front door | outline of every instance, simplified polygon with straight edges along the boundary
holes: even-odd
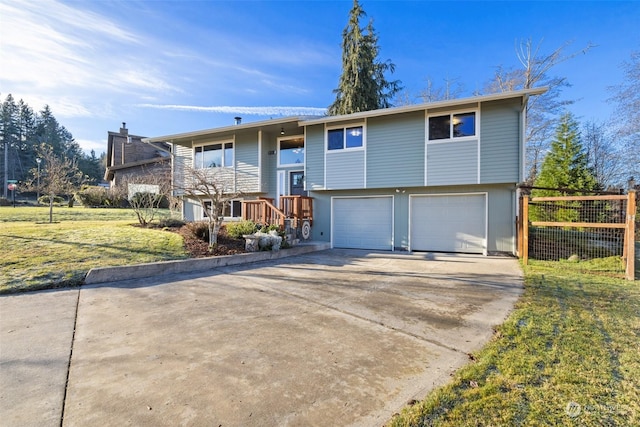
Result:
[[[290,190],[289,194],[293,196],[297,195],[304,196],[308,195],[304,189],[304,171],[296,171],[294,172],[290,172]]]

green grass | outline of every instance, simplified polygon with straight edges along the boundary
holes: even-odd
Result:
[[[126,209],[54,208],[54,223],[48,224],[48,208],[38,207],[0,207],[0,293],[77,285],[81,284],[87,272],[95,267],[125,265],[173,259],[187,258],[188,254],[184,250],[182,237],[172,232],[138,227],[134,212]],[[169,212],[163,212],[162,216],[167,217]]]
[[[497,330],[495,338],[475,356],[475,361],[460,370],[449,384],[431,393],[424,401],[404,410],[402,414],[391,421],[391,426],[544,426],[548,425],[589,426],[640,425],[640,283],[598,275],[581,273],[568,264],[537,262],[525,268],[526,285],[524,293],[511,316]],[[580,405],[579,413],[568,416],[567,407],[572,401]]]

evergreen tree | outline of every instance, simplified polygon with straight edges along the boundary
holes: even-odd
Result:
[[[333,91],[336,95],[335,101],[329,108],[329,115],[339,115],[390,107],[394,95],[401,90],[399,81],[387,81],[384,74],[388,71],[392,73],[395,71],[395,65],[389,61],[381,62],[377,60],[379,52],[378,36],[373,27],[372,19],[364,29],[360,25],[360,19],[367,15],[360,5],[357,0],[354,0],[347,25],[343,31],[342,54],[342,74],[339,81],[339,87]]]
[[[104,169],[101,163],[101,158],[96,156],[95,150],[91,150],[90,155],[85,155],[81,157],[78,165],[80,170],[87,176],[89,183],[95,184],[101,182],[103,178],[104,174]]]
[[[55,156],[66,159],[81,170],[86,175],[90,176],[94,182],[101,182],[104,172],[104,152],[98,158],[94,152],[88,155],[84,153],[69,131],[57,121],[48,105],[38,114],[34,113],[33,109],[21,99],[17,104],[12,95],[8,94],[0,106],[0,184],[6,188],[2,195],[7,198],[6,179],[15,179],[21,182],[29,180],[30,170],[36,167],[36,160],[42,151],[41,143],[51,148]]]
[[[19,110],[12,95],[8,94],[5,100],[2,104],[0,112],[0,135],[2,143],[1,147],[2,151],[1,161],[2,167],[2,182],[0,183],[3,187],[3,197],[8,197],[7,185],[8,179],[19,179],[16,175],[16,161],[15,156],[16,148],[19,142],[19,127],[17,119]]]
[[[536,187],[582,190],[589,192],[597,188],[597,183],[588,166],[588,157],[583,147],[577,121],[569,112],[562,116],[554,138],[551,143],[551,149],[544,159],[540,173],[535,182]],[[544,193],[539,195],[551,195],[545,190],[539,190]]]
[[[597,182],[588,165],[588,157],[583,147],[577,121],[570,113],[565,113],[561,118],[549,151],[545,157],[539,174],[534,185],[544,189],[537,189],[532,192],[532,196],[558,196],[558,190],[561,194],[568,195],[587,194],[599,188]],[[576,221],[579,217],[579,211],[569,202],[565,208],[552,212],[536,212],[534,217],[540,220],[563,221]],[[565,190],[579,190],[574,192]]]

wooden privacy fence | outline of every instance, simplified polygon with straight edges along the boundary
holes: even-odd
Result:
[[[526,266],[529,259],[550,260],[570,259],[579,260],[614,257],[621,257],[620,272],[629,280],[634,280],[635,266],[635,236],[636,192],[632,190],[626,195],[535,197],[523,196],[520,200],[520,208],[518,226],[518,254]]]

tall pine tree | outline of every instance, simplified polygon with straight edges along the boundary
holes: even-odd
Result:
[[[564,195],[589,194],[594,190],[598,189],[598,184],[588,165],[588,157],[582,143],[577,121],[571,113],[565,113],[561,118],[549,151],[543,161],[540,173],[535,181],[535,187],[541,187],[532,192],[532,196],[557,196],[559,192]],[[532,210],[532,218],[549,221],[575,221],[580,217],[579,205],[569,202],[564,207],[552,212],[543,212],[536,209]]]
[[[581,190],[587,193],[597,188],[597,183],[588,166],[588,158],[583,146],[577,122],[571,113],[565,113],[561,118],[554,138],[551,143],[551,149],[544,159],[540,173],[535,182],[535,187],[577,190]],[[557,193],[546,190],[538,190],[536,195],[557,195]]]
[[[0,104],[0,185],[4,186],[4,191],[0,192],[0,196],[8,197],[6,182],[9,178],[22,182],[28,181],[31,171],[36,168],[40,145],[45,144],[53,150],[54,155],[70,161],[81,169],[85,175],[91,176],[93,182],[101,182],[104,171],[103,152],[99,158],[94,152],[88,155],[84,153],[69,131],[56,120],[49,106],[45,106],[43,110],[37,113],[23,100],[16,102],[12,95],[8,94]]]
[[[339,87],[333,91],[336,95],[335,101],[329,108],[329,115],[339,115],[390,107],[394,95],[401,90],[399,81],[388,81],[385,77],[385,72],[395,72],[395,65],[389,61],[381,62],[377,60],[379,52],[378,36],[374,29],[372,19],[365,28],[360,26],[360,19],[367,15],[360,5],[357,0],[354,0],[347,25],[343,31],[342,52],[342,74],[339,81]]]

